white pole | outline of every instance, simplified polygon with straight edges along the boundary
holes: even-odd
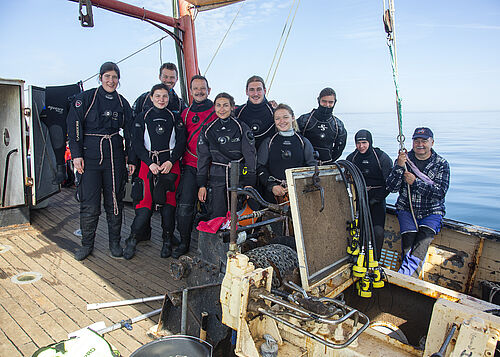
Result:
[[[165,295],[161,295],[159,296],[149,297],[126,300],[111,302],[101,303],[87,304],[87,310],[94,310],[104,308],[121,306],[148,302],[152,301],[156,301],[164,299]]]

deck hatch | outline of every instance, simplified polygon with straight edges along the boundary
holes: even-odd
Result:
[[[351,259],[347,252],[348,236],[347,225],[351,218],[349,196],[336,166],[321,166],[319,170],[320,185],[324,188],[324,209],[320,211],[322,205],[320,191],[316,191],[304,193],[305,186],[311,183],[315,168],[299,168],[286,170],[286,174],[288,186],[295,237],[298,255],[302,287],[307,290],[316,283],[338,269],[350,263]]]
[[[35,282],[41,279],[42,278],[42,274],[38,272],[24,272],[18,274],[11,278],[12,283],[23,285],[21,284],[30,284]]]

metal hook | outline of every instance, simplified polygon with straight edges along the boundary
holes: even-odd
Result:
[[[320,190],[321,203],[321,207],[319,211],[320,212],[324,211],[325,201],[325,197],[324,188],[320,185],[319,170],[318,164],[316,163],[315,167],[315,171],[311,178],[312,178],[312,183],[310,184],[305,185],[303,192],[303,193],[307,193],[316,191]]]

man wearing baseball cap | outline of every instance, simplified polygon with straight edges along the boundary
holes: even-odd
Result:
[[[432,130],[426,127],[420,127],[415,129],[413,136],[413,148],[409,153],[402,149],[386,182],[388,191],[399,192],[396,206],[402,240],[402,249],[403,257],[399,273],[419,277],[429,246],[433,239],[434,235],[440,231],[442,219],[445,214],[445,196],[449,186],[450,170],[448,162],[433,150],[434,138]]]

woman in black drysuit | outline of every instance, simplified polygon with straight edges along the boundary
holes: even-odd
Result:
[[[160,205],[163,233],[162,232],[163,244],[160,257],[166,258],[170,256],[172,247],[179,244],[174,237],[176,197],[176,191],[180,178],[179,160],[184,152],[186,144],[186,134],[184,125],[179,116],[174,115],[167,107],[169,100],[169,90],[165,84],[157,84],[150,90],[150,98],[154,106],[139,114],[135,119],[132,131],[132,147],[140,162],[139,172],[134,185],[134,198],[135,217],[131,227],[131,233],[126,242],[124,253],[124,259],[131,259],[135,253],[137,242],[137,236],[147,228],[155,205]]]
[[[132,118],[130,106],[126,99],[117,93],[116,89],[119,83],[120,71],[117,65],[111,62],[105,62],[100,69],[99,79],[102,85],[97,88],[86,91],[77,95],[71,106],[67,119],[69,145],[74,166],[77,171],[77,197],[80,203],[80,225],[82,236],[82,246],[75,254],[75,260],[82,260],[89,256],[93,249],[96,230],[101,209],[101,192],[103,196],[109,235],[109,246],[112,257],[121,257],[123,252],[120,243],[120,236],[122,220],[123,199],[125,192],[125,184],[127,177],[126,162],[127,150],[129,145],[130,129]],[[136,167],[130,164],[129,168],[132,173]],[[120,129],[123,129],[124,137],[120,136]]]
[[[233,116],[235,105],[234,98],[226,93],[220,93],[215,97],[214,107],[217,118],[209,124],[205,125],[200,134],[198,140],[197,148],[198,164],[197,168],[198,198],[201,202],[207,201],[208,193],[207,186],[212,191],[208,201],[209,218],[226,216],[229,206],[229,194],[227,190],[229,186],[229,163],[234,160],[239,160],[242,173],[240,180],[241,186],[254,186],[256,178],[255,170],[256,164],[255,140],[251,130],[246,124],[238,122]]]
[[[279,104],[274,111],[274,119],[277,132],[271,137],[264,140],[259,148],[257,162],[257,172],[258,178],[261,184],[267,188],[263,198],[270,202],[280,201],[287,193],[285,170],[291,168],[309,166],[313,166],[317,163],[314,157],[312,145],[309,140],[297,132],[298,128],[293,111],[287,104]]]
[[[353,162],[361,171],[366,183],[368,194],[370,210],[375,237],[377,257],[379,260],[384,240],[384,232],[386,209],[386,198],[389,193],[386,189],[385,182],[392,168],[393,164],[391,159],[385,152],[378,148],[373,148],[373,142],[371,133],[367,130],[361,129],[355,135],[356,150],[347,156],[347,160]]]

